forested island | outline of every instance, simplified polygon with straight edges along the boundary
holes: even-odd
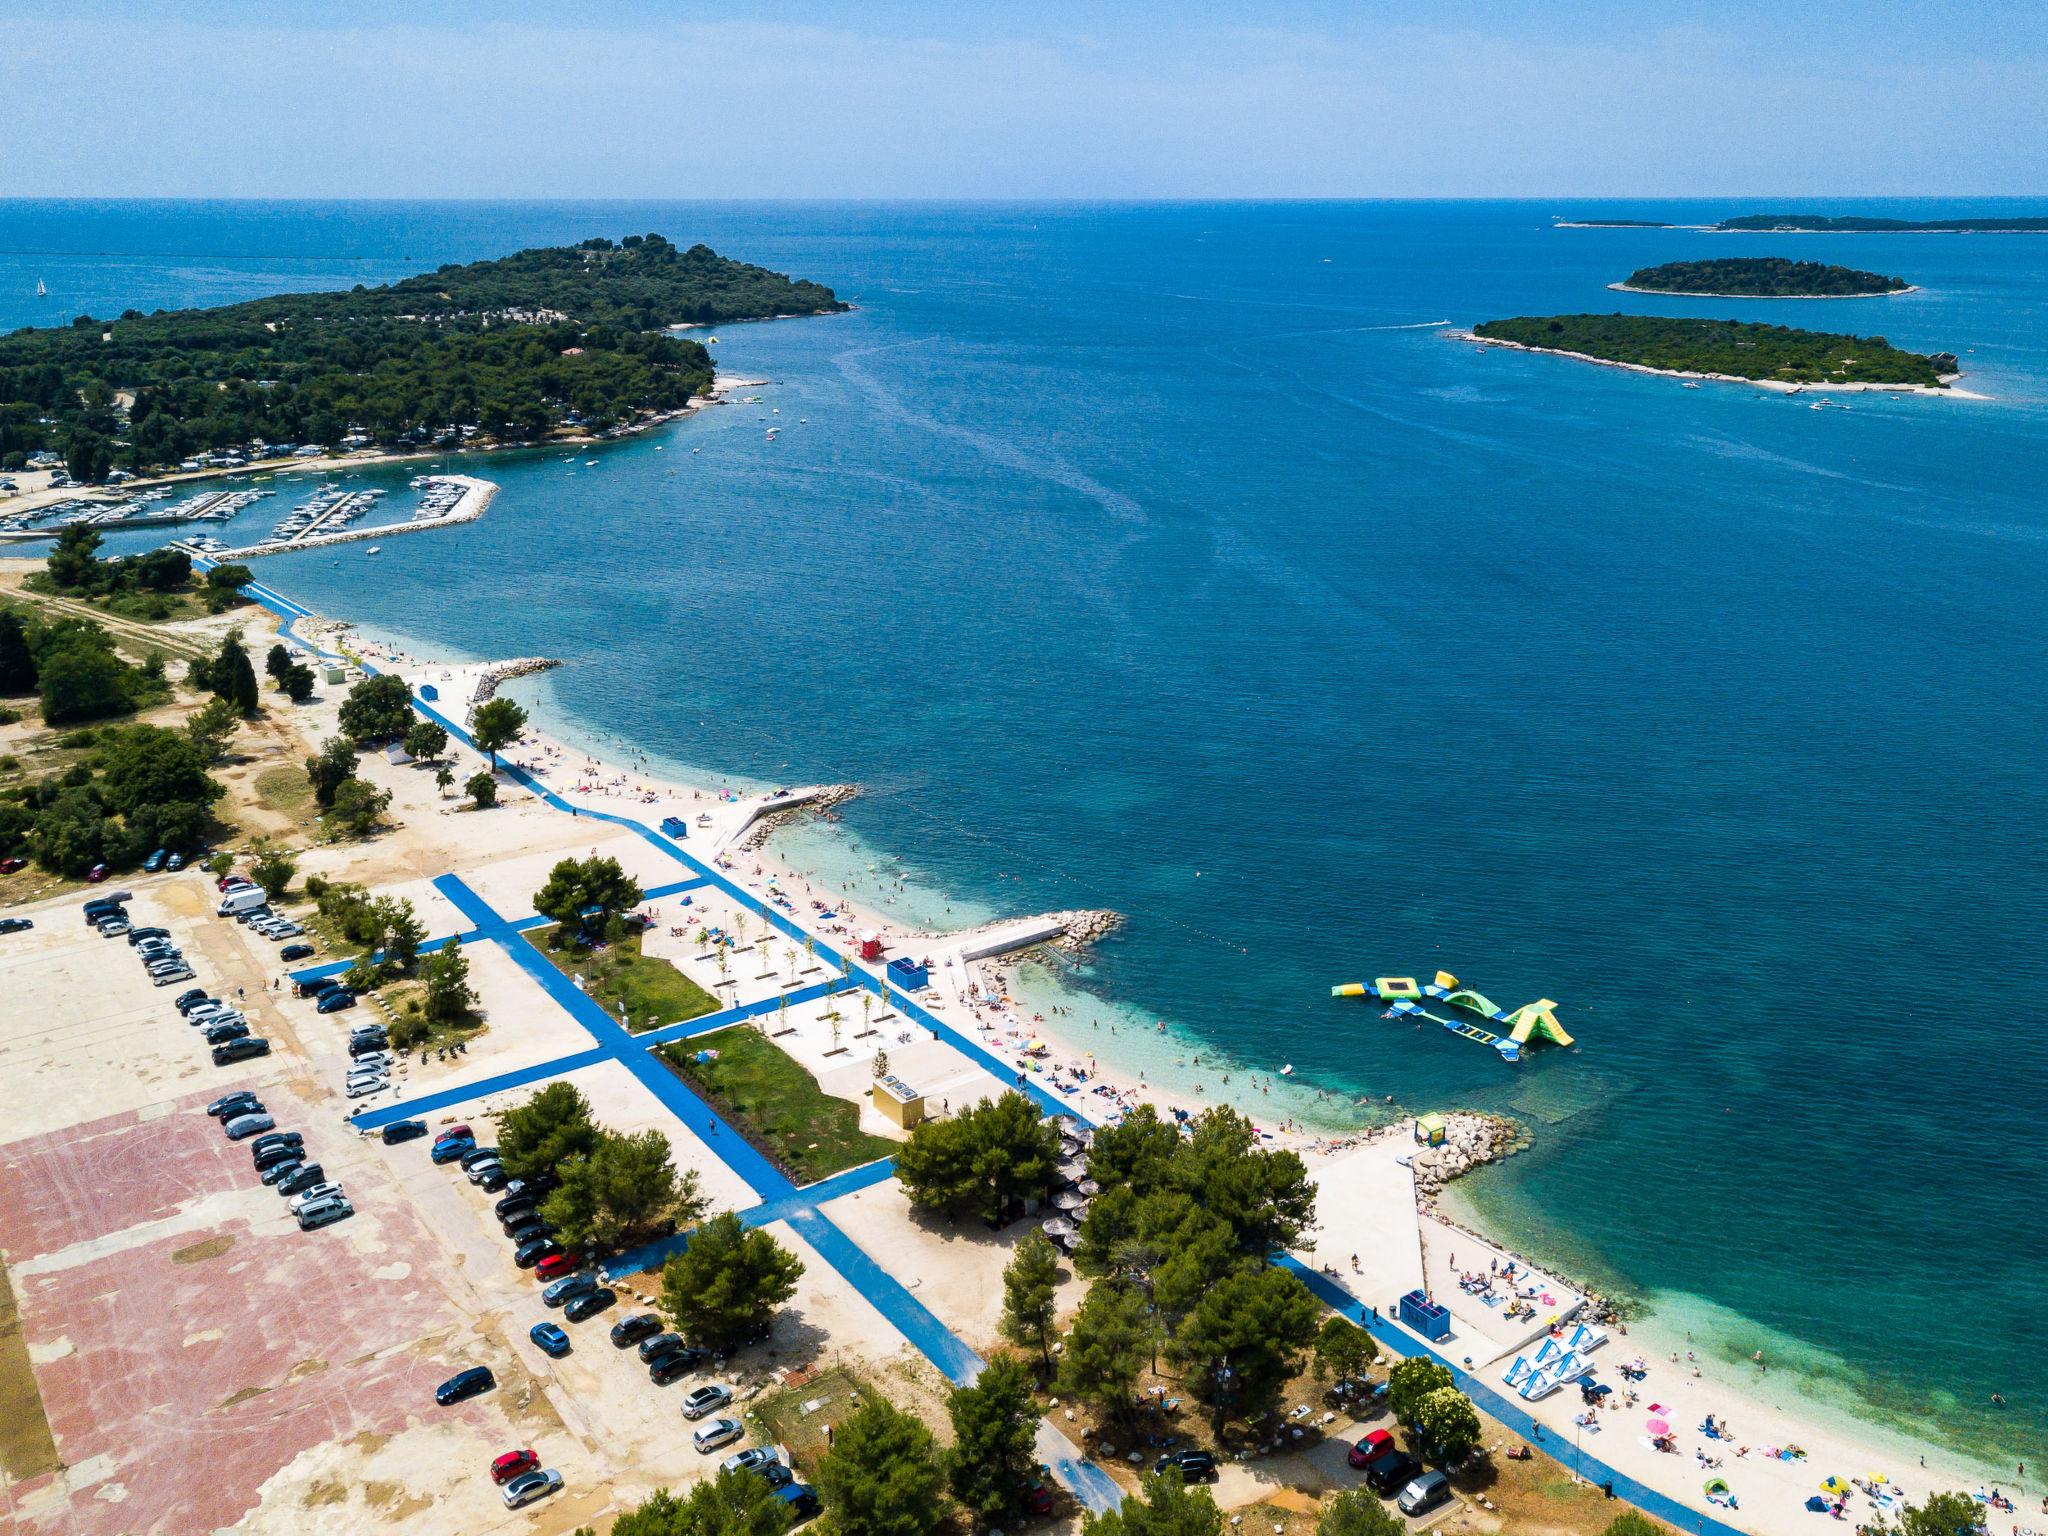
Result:
[[[1717,297],[1868,297],[1911,291],[1912,285],[1901,278],[1824,263],[1772,257],[1673,262],[1637,270],[1617,287],[1623,291]]]
[[[1741,321],[1624,315],[1619,313],[1521,317],[1485,322],[1472,330],[1474,339],[1671,373],[1709,375],[1774,384],[1854,384],[1941,389],[1959,369],[1953,354],[1920,355],[1895,348],[1881,337],[1866,338]]]
[[[1882,217],[1834,216],[1795,213],[1747,215],[1721,221],[1712,227],[1718,231],[1787,232],[1943,232],[1960,233],[1983,232],[2048,232],[2048,218],[2036,217],[1916,221]]]
[[[0,338],[0,468],[19,468],[35,453],[59,454],[75,479],[91,484],[117,468],[134,474],[175,468],[198,454],[352,444],[395,450],[531,442],[561,431],[599,433],[680,408],[710,387],[714,368],[704,345],[662,333],[666,327],[844,310],[831,289],[650,235],[523,251],[500,259],[446,267],[381,287],[281,296],[210,309],[124,313],[112,321],[81,315],[65,327],[20,330]]]

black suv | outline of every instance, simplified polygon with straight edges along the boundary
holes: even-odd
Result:
[[[610,1339],[615,1347],[624,1348],[659,1334],[662,1330],[662,1322],[658,1315],[653,1313],[640,1313],[623,1319],[610,1328]]]
[[[1178,1469],[1185,1483],[1214,1482],[1218,1480],[1218,1469],[1213,1455],[1209,1451],[1198,1449],[1187,1449],[1168,1453],[1160,1457],[1155,1467],[1155,1474],[1162,1474],[1171,1469]]]
[[[1391,1497],[1425,1470],[1420,1462],[1402,1450],[1394,1449],[1386,1452],[1369,1464],[1365,1470],[1365,1478],[1371,1488],[1383,1497]]]

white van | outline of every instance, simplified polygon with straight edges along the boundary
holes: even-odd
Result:
[[[225,917],[251,911],[267,904],[267,898],[259,887],[237,888],[226,894],[217,909],[217,915]]]

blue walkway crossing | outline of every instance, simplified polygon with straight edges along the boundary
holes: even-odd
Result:
[[[556,1058],[382,1107],[353,1116],[350,1123],[360,1130],[376,1130],[394,1122],[428,1115],[490,1095],[563,1076],[609,1059],[607,1051],[592,1049]]]

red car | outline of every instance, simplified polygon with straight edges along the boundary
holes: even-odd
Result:
[[[0,874],[11,874],[25,867],[27,861],[19,857],[11,857],[0,861]]]
[[[551,1281],[571,1273],[580,1267],[582,1262],[579,1255],[564,1252],[552,1255],[539,1261],[534,1270],[536,1277],[543,1281]]]
[[[109,873],[109,867],[103,863],[93,865],[85,877],[88,883],[99,883],[104,881]]]
[[[530,1448],[503,1453],[492,1461],[490,1471],[494,1483],[502,1485],[516,1477],[537,1469],[539,1462],[536,1452]]]
[[[435,1139],[436,1145],[464,1137],[474,1137],[470,1126],[466,1124],[459,1124],[445,1130],[437,1135]]]
[[[1394,1441],[1390,1432],[1384,1429],[1376,1429],[1369,1432],[1351,1447],[1347,1459],[1352,1468],[1364,1468],[1387,1451],[1394,1448]]]

